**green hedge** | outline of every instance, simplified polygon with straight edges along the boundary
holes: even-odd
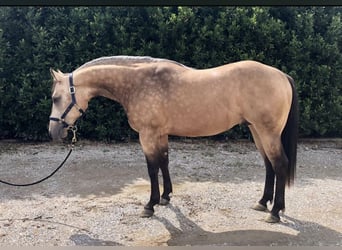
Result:
[[[341,93],[342,71],[342,38],[341,7],[173,7],[0,7],[0,138],[12,138],[30,140],[48,140],[47,128],[51,105],[50,97],[51,79],[49,72],[49,67],[69,72],[86,62],[98,57],[113,55],[146,55],[175,60],[192,67],[205,68],[245,59],[253,59],[275,66],[292,76],[295,80],[299,95],[300,105],[300,136],[305,137],[340,137],[342,133],[342,98]],[[103,98],[96,98],[91,101],[86,116],[79,122],[81,137],[89,139],[106,140],[121,140],[138,136],[128,126],[126,115],[119,104]],[[248,136],[247,129],[243,126],[214,138],[229,137],[239,138]]]

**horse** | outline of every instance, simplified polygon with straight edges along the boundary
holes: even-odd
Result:
[[[280,221],[279,212],[285,209],[285,188],[293,183],[295,177],[298,133],[298,100],[293,78],[274,67],[252,60],[240,61],[205,69],[195,69],[172,60],[148,57],[128,56],[111,56],[98,58],[88,62],[67,74],[50,69],[53,80],[52,93],[52,107],[49,126],[49,133],[53,140],[59,141],[66,137],[69,129],[73,129],[75,123],[85,112],[91,99],[99,95],[111,99],[121,104],[127,116],[130,127],[139,134],[139,141],[145,157],[151,186],[150,198],[143,210],[141,217],[151,217],[154,213],[154,205],[167,205],[170,201],[172,186],[169,170],[168,135],[190,137],[211,136],[228,130],[237,124],[247,124],[257,148],[260,152],[266,166],[266,174],[263,196],[252,208],[256,210],[269,212],[265,219],[266,222],[275,223]],[[158,178],[159,168],[163,178],[163,192],[160,197]],[[267,207],[269,202],[274,204],[270,212]]]

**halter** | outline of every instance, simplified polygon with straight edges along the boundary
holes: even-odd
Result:
[[[57,122],[62,123],[64,128],[69,128],[73,129],[75,125],[71,125],[66,122],[65,119],[67,115],[71,110],[74,106],[82,115],[85,113],[82,108],[79,107],[76,101],[75,91],[75,87],[73,83],[73,75],[71,72],[69,75],[69,88],[71,96],[71,102],[64,112],[60,118],[52,117],[50,117],[50,120],[53,121]]]

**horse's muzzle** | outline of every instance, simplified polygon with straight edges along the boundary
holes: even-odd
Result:
[[[68,134],[67,130],[68,129],[64,127],[63,124],[57,123],[51,124],[50,122],[49,129],[49,134],[53,141],[56,142],[60,142],[65,138],[66,138]]]

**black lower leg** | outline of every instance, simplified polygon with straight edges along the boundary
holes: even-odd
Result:
[[[285,176],[281,176],[277,175],[276,188],[274,204],[272,209],[271,212],[272,215],[278,218],[280,218],[279,213],[280,211],[285,209],[285,185],[286,179],[285,181]]]
[[[169,151],[165,150],[164,151],[162,154],[162,159],[160,167],[162,172],[163,180],[163,185],[164,189],[163,193],[161,197],[161,204],[163,205],[167,204],[170,200],[170,193],[172,193],[172,185],[168,167],[169,160],[168,159],[168,152]]]
[[[146,157],[147,161],[148,169],[148,173],[150,178],[151,186],[151,193],[149,202],[144,206],[144,211],[142,215],[144,217],[149,217],[153,215],[154,211],[154,206],[159,203],[160,199],[160,195],[158,178],[158,174],[159,168],[157,163],[153,159]]]
[[[271,202],[271,204],[273,200],[274,190],[275,173],[269,160],[266,157],[265,161],[266,173],[265,183],[263,196],[259,202],[259,203],[265,207],[267,206],[267,202]]]
[[[280,211],[285,209],[285,186],[286,182],[287,166],[288,163],[287,158],[283,152],[280,158],[277,160],[275,165],[276,183],[275,194],[274,203],[273,207],[271,211],[270,222],[276,222],[280,221],[279,211],[280,213]]]

